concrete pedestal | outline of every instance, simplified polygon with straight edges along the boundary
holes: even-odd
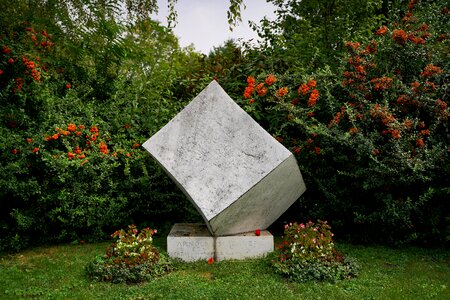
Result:
[[[273,237],[267,230],[261,231],[260,236],[256,236],[255,232],[251,232],[228,236],[221,236],[215,237],[210,234],[205,224],[196,224],[178,223],[174,225],[167,238],[167,250],[170,257],[174,258],[178,258],[184,261],[190,262],[200,260],[206,260],[212,257],[217,261],[229,259],[245,259],[262,257],[273,251],[274,245]]]

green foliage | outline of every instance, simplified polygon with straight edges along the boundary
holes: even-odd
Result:
[[[180,47],[171,30],[145,17],[157,8],[154,0],[108,1],[15,1],[0,1],[0,249],[18,250],[36,242],[82,240],[105,237],[112,229],[132,223],[157,226],[164,230],[169,222],[201,220],[193,207],[154,161],[138,146],[159,129],[213,79],[217,80],[234,99],[239,99],[246,86],[247,74],[255,77],[249,96],[239,101],[261,124],[295,153],[309,190],[290,213],[308,218],[325,218],[331,220],[337,231],[357,239],[397,243],[411,241],[442,242],[449,234],[449,200],[448,125],[449,16],[445,1],[411,3],[408,7],[401,1],[367,1],[362,5],[357,1],[323,3],[319,1],[276,1],[278,18],[274,23],[264,20],[259,30],[266,43],[259,48],[239,47],[231,40],[205,56]],[[243,1],[231,1],[230,16],[238,20]],[[265,83],[270,74],[276,75],[277,82]],[[100,131],[93,142],[93,125]],[[169,7],[174,11],[176,1],[170,0]],[[75,132],[68,130],[73,123],[77,128]],[[124,19],[122,6],[129,11]],[[382,24],[385,32],[376,33]],[[56,134],[58,139],[46,139]]]
[[[263,72],[255,78],[249,77],[247,87],[244,92],[244,107],[267,129],[295,153],[309,189],[302,200],[300,212],[309,218],[325,218],[333,220],[339,232],[351,233],[352,238],[368,241],[373,240],[396,244],[413,241],[444,242],[446,218],[450,212],[448,200],[448,165],[449,157],[448,144],[448,52],[448,15],[442,2],[412,6],[399,23],[391,23],[376,30],[361,42],[345,42],[347,52],[339,59],[338,74],[333,73],[330,68],[319,69],[308,75],[303,72],[289,72],[276,76],[276,82],[268,83],[269,74]]]
[[[2,27],[0,46],[0,134],[0,199],[0,249],[19,249],[33,243],[51,240],[60,241],[102,238],[114,228],[133,222],[150,225],[147,220],[151,219],[162,226],[169,220],[191,220],[198,216],[182,194],[139,145],[166,123],[189,99],[175,96],[172,91],[174,85],[190,71],[183,68],[185,62],[197,59],[195,54],[180,49],[177,40],[170,31],[153,21],[147,20],[125,25],[116,23],[113,18],[100,18],[79,29],[66,32],[61,22],[49,24],[48,19]],[[90,132],[95,127],[98,132]]]
[[[275,7],[276,20],[263,19],[260,25],[252,24],[263,41],[260,51],[267,55],[267,64],[269,69],[278,72],[283,72],[287,69],[294,71],[303,69],[310,70],[327,65],[333,68],[338,64],[338,54],[343,47],[343,41],[351,39],[357,34],[366,34],[377,27],[385,17],[381,14],[382,0],[348,1],[349,0],[328,1],[303,0],[269,0]]]
[[[106,249],[106,254],[102,257],[98,257],[86,266],[86,273],[93,281],[109,281],[115,283],[136,283],[150,280],[173,270],[171,261],[166,255],[159,252],[152,244],[152,236],[158,231],[147,228],[143,228],[140,233],[135,225],[129,225],[127,231],[122,229],[115,232],[110,236],[117,239]]]
[[[272,260],[272,264],[277,273],[281,274],[294,281],[301,282],[305,282],[313,280],[334,282],[338,280],[347,279],[357,276],[358,270],[358,265],[355,259],[346,258],[339,252],[335,248],[332,238],[333,235],[327,222],[319,221],[315,224],[310,221],[305,224],[291,223],[286,225],[283,238],[281,243],[276,251]]]

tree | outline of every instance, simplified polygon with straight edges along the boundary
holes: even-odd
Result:
[[[274,21],[263,19],[260,25],[253,24],[254,28],[262,39],[264,43],[260,50],[273,58],[273,70],[294,70],[298,68],[315,68],[327,65],[333,67],[337,65],[338,55],[343,49],[343,41],[350,40],[358,34],[365,34],[378,27],[384,18],[380,11],[382,4],[381,0],[350,1],[338,0],[328,1],[306,0],[267,0],[277,7],[275,12],[277,17]]]

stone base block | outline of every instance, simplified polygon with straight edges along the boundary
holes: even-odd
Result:
[[[261,231],[260,236],[256,236],[254,232],[244,233],[231,236],[225,236],[213,237],[209,232],[206,225],[202,224],[196,224],[178,223],[174,225],[167,238],[167,250],[170,257],[174,258],[178,258],[184,261],[190,262],[200,260],[206,260],[212,257],[217,261],[231,259],[242,259],[262,257],[273,251],[274,245],[273,237],[267,230]]]

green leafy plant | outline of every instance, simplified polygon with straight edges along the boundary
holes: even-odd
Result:
[[[105,255],[98,257],[87,265],[86,270],[89,277],[96,281],[107,281],[115,283],[134,283],[151,280],[153,278],[164,274],[173,270],[173,266],[170,259],[164,254],[159,252],[152,244],[153,239],[152,236],[158,231],[147,228],[143,228],[140,233],[134,224],[129,226],[127,231],[122,229],[115,232],[110,236],[116,239],[107,249]]]
[[[184,100],[173,94],[173,84],[185,75],[184,61],[192,59],[191,55],[180,50],[175,36],[157,22],[147,21],[128,26],[124,26],[105,21],[101,26],[106,32],[89,30],[73,39],[69,31],[58,30],[58,24],[43,24],[35,20],[15,26],[1,27],[0,38],[0,199],[0,250],[18,250],[35,243],[103,239],[113,229],[132,223],[148,225],[146,220],[151,219],[162,229],[165,222],[195,215],[191,213],[184,213],[180,207],[189,208],[188,201],[140,145],[170,119],[182,106]],[[166,201],[177,197],[179,201]],[[117,41],[113,36],[121,36]],[[153,53],[161,53],[156,58]]]
[[[331,229],[327,222],[319,220],[317,223],[309,222],[305,224],[303,223],[294,223],[286,224],[283,239],[275,253],[275,258],[272,259],[272,264],[277,273],[285,276],[294,281],[303,282],[314,280],[321,281],[333,281],[351,278],[357,276],[358,266],[355,259],[346,258],[343,254],[336,250],[332,237]]]
[[[448,55],[449,10],[441,0],[433,4],[411,1],[406,11],[399,12],[399,20],[372,30],[372,35],[357,37],[359,41],[343,42],[346,52],[339,55],[336,73],[326,66],[309,74],[287,68],[284,74],[270,74],[268,70],[248,77],[241,104],[265,128],[296,155],[308,189],[300,204],[304,218],[319,218],[334,219],[336,230],[347,233],[353,240],[398,244],[412,242],[427,242],[444,243],[445,229],[448,225],[446,218],[449,214],[448,195],[449,162],[448,133],[449,102]]]

